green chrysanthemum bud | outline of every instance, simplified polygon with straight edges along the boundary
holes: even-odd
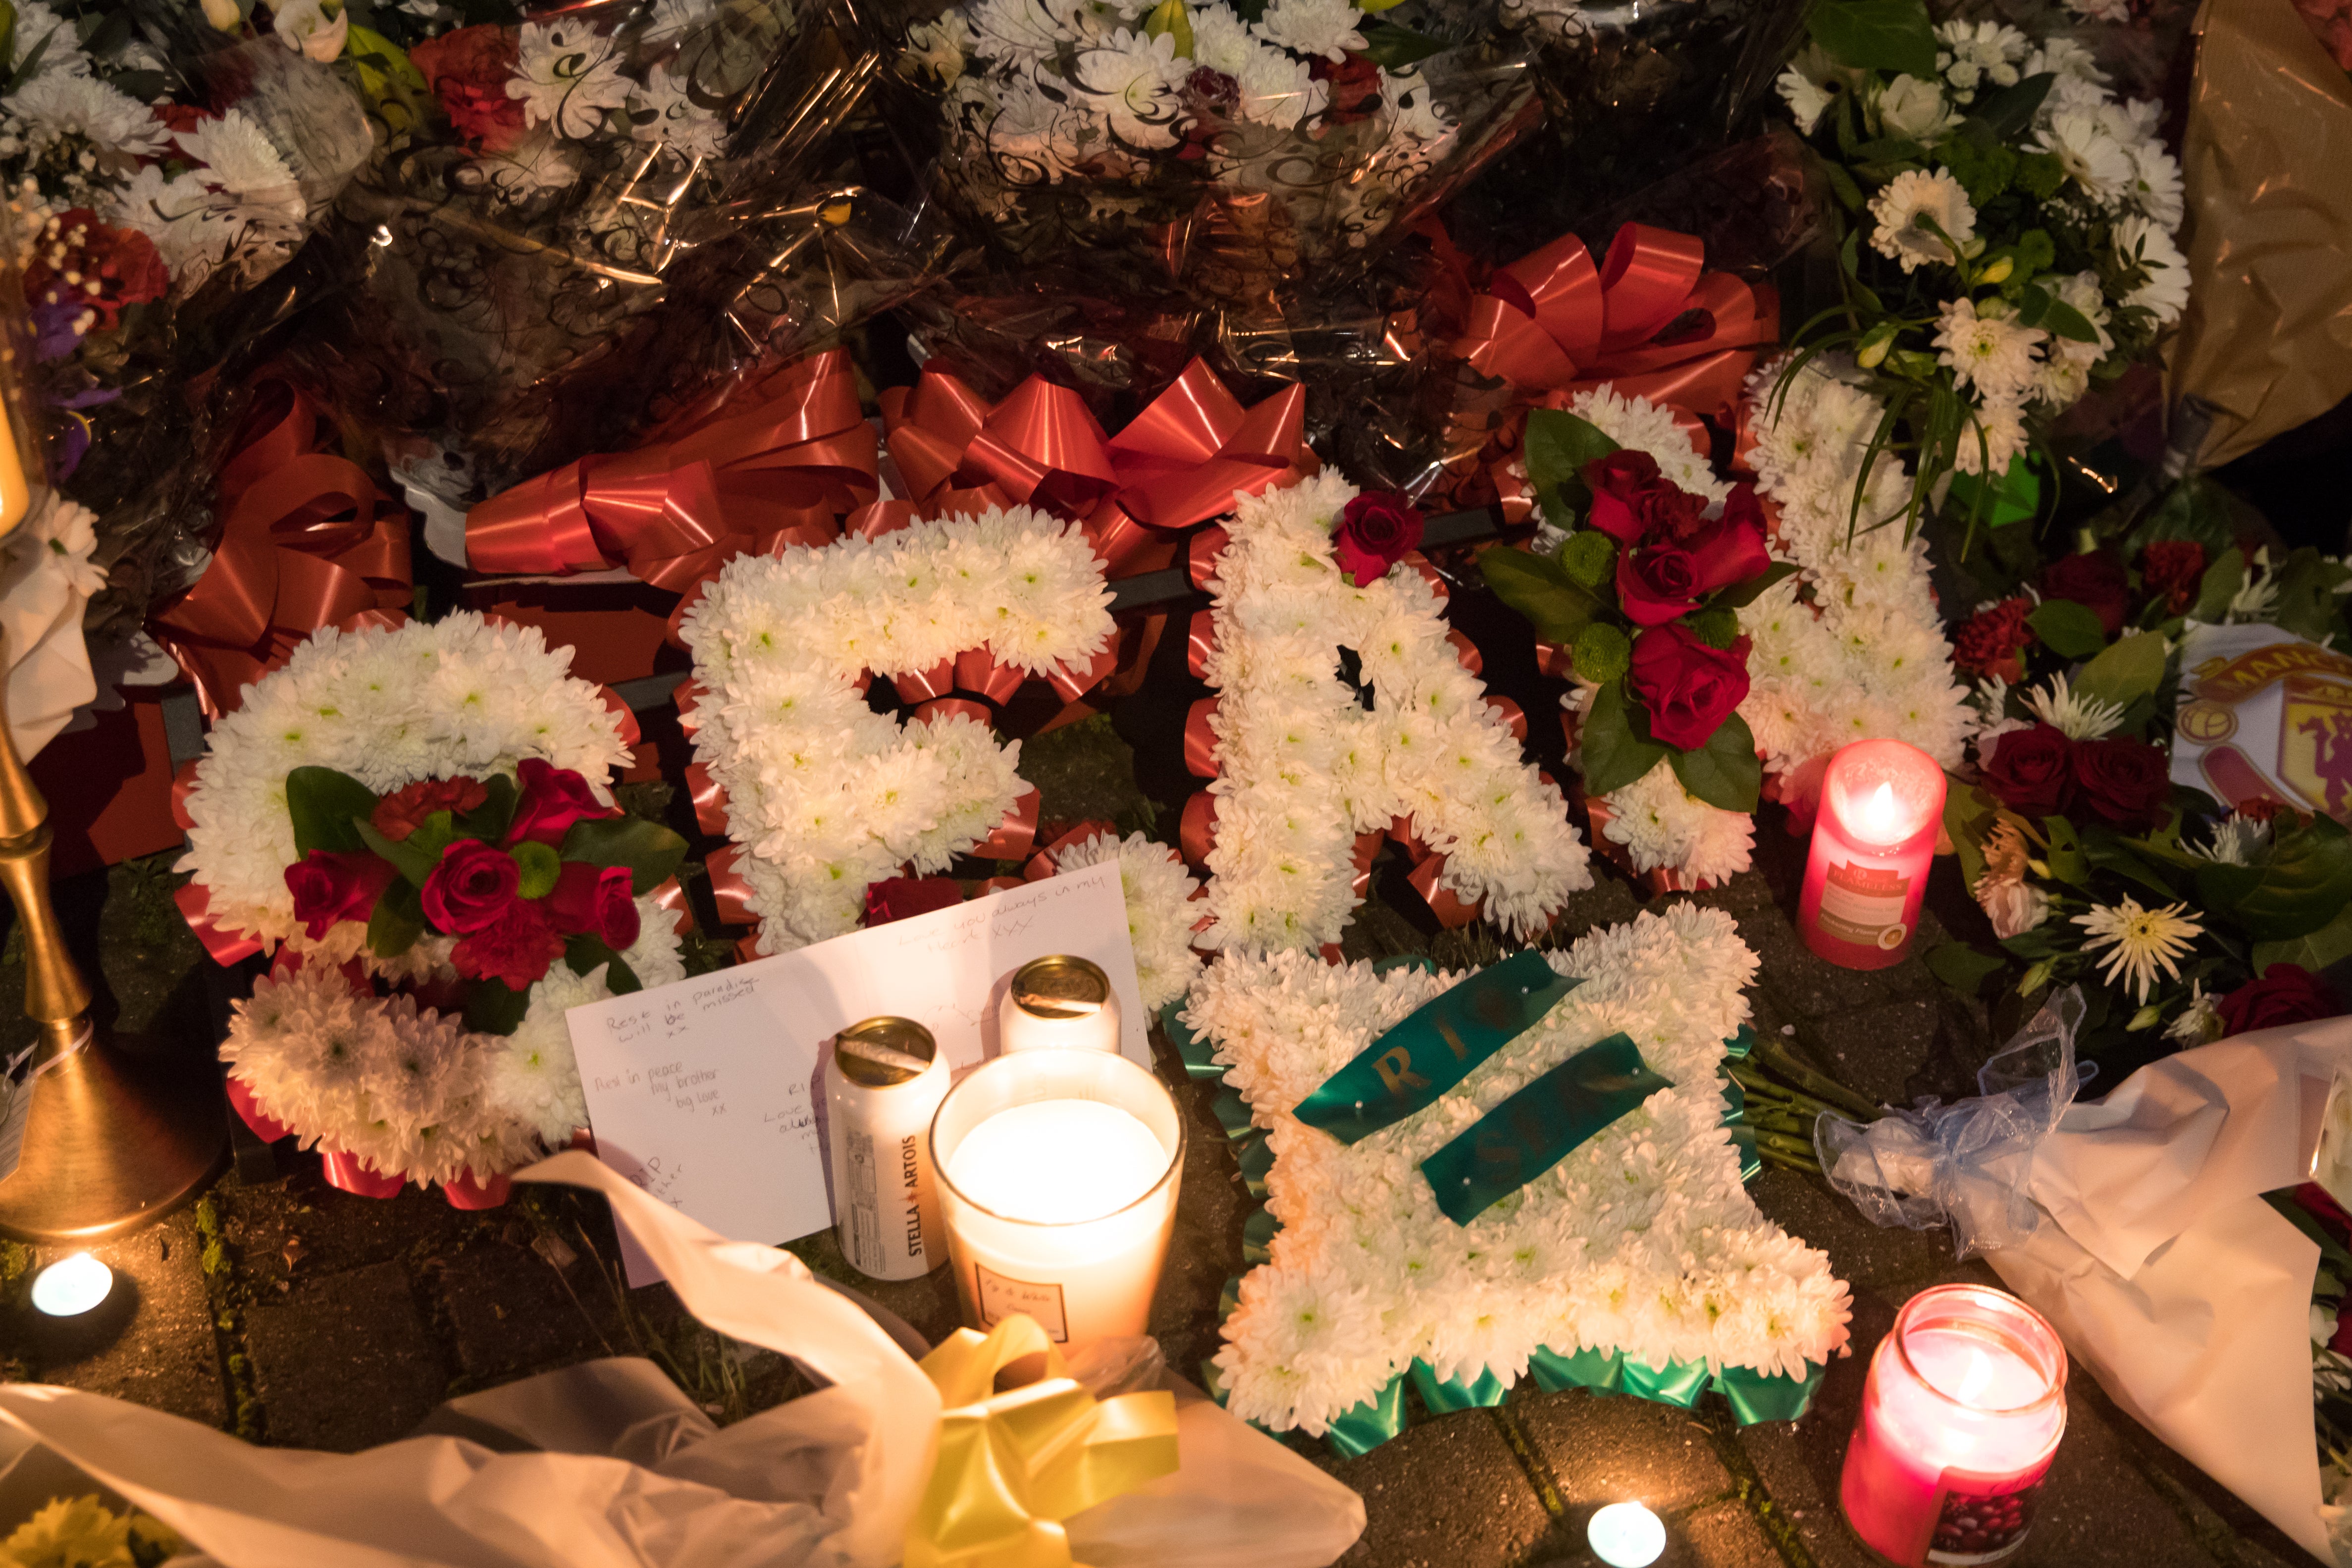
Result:
[[[1690,616],[1687,623],[1694,635],[1709,647],[1719,649],[1728,648],[1739,635],[1739,626],[1736,612],[1728,607],[1717,606],[1702,610]]]
[[[1623,631],[1612,625],[1597,621],[1588,625],[1576,637],[1572,649],[1574,673],[1579,680],[1604,683],[1623,677],[1630,667],[1631,643]]]
[[[1615,542],[1605,533],[1588,529],[1570,533],[1559,551],[1559,559],[1571,578],[1588,587],[1599,587],[1611,581],[1614,573],[1617,550]]]

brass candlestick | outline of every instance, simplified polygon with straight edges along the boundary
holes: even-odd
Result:
[[[16,1092],[31,1096],[18,1165],[0,1184],[0,1232],[26,1241],[90,1243],[129,1231],[161,1217],[194,1194],[226,1155],[226,1126],[218,1079],[205,1060],[172,1064],[132,1058],[97,1035],[89,1017],[90,990],[67,950],[50,897],[48,806],[17,755],[5,713],[5,662],[0,662],[0,882],[14,903],[23,932],[26,979],[26,1013],[42,1026],[30,1078]]]

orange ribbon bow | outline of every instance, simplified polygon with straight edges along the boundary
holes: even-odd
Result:
[[[467,521],[467,563],[477,571],[499,574],[562,574],[625,565],[633,575],[655,586],[683,594],[737,554],[766,552],[789,543],[821,545],[838,536],[840,517],[873,502],[878,491],[876,436],[860,413],[855,380],[845,352],[835,349],[793,362],[665,438],[629,452],[585,458],[524,482],[472,508]]]
[[[1319,467],[1303,435],[1305,388],[1294,384],[1245,409],[1204,362],[1195,357],[1179,377],[1116,437],[1108,437],[1076,392],[1034,375],[992,406],[951,373],[928,366],[916,386],[886,391],[880,399],[890,452],[910,493],[910,512],[927,518],[1024,503],[1080,522],[1114,576],[1164,564],[1176,547],[1171,532],[1229,512],[1236,493],[1253,494],[1294,482]]]
[[[272,376],[261,382],[240,446],[216,476],[218,501],[224,521],[214,558],[197,582],[153,616],[152,630],[194,684],[206,719],[215,721],[238,706],[242,689],[285,662],[299,644],[322,626],[392,626],[403,622],[413,591],[406,513],[385,501],[359,466],[318,447],[318,412],[307,395],[289,383]]]

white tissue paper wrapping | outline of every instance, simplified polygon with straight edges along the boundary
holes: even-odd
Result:
[[[2333,1563],[2314,1428],[2310,1310],[2319,1248],[2260,1196],[2310,1179],[2331,1086],[2339,1071],[2352,1071],[2352,1017],[2282,1026],[2191,1049],[2140,1069],[2098,1103],[2075,1103],[2068,998],[2062,996],[1989,1067],[1985,1098],[1895,1114],[1865,1128],[1822,1118],[1819,1143],[1831,1178],[1881,1225],[1953,1226],[1962,1257],[1981,1250],[2010,1288],[2053,1322],[2073,1355],[2122,1407],[2322,1560]]]
[[[0,1518],[21,1518],[51,1496],[103,1488],[172,1526],[199,1555],[176,1563],[242,1568],[750,1568],[802,1563],[879,1568],[899,1562],[905,1529],[932,1469],[940,1401],[929,1380],[874,1320],[783,1250],[721,1237],[635,1187],[584,1153],[563,1152],[517,1175],[598,1189],[698,1320],[721,1333],[786,1354],[831,1385],[719,1430],[646,1361],[605,1359],[450,1402],[425,1424],[438,1432],[348,1455],[256,1447],[209,1427],[103,1396],[41,1385],[0,1385]],[[1094,1568],[1192,1568],[1244,1562],[1270,1568],[1318,1568],[1346,1551],[1364,1527],[1361,1499],[1307,1461],[1179,1385],[1180,1470],[1069,1520],[1073,1554]]]

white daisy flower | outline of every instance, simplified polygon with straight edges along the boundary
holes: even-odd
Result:
[[[1982,310],[1975,301],[1965,296],[1947,300],[1940,310],[1935,340],[1940,363],[1953,371],[1958,387],[1977,387],[1990,415],[1993,404],[2014,404],[2033,384],[2039,369],[2037,352],[2048,336],[2042,329],[2022,327],[2013,317],[1999,310],[2000,300],[1988,299]]]
[[[2135,992],[2135,1001],[2146,1005],[2159,967],[2168,978],[2179,979],[2178,959],[2188,952],[2204,929],[2197,920],[2187,915],[2188,905],[2179,902],[2159,909],[2146,909],[2128,894],[2111,906],[2102,905],[2072,919],[2089,934],[2083,946],[2085,952],[2112,948],[2100,963],[2103,979]]]
[[[1882,255],[1899,261],[1906,274],[1925,264],[1950,266],[1958,260],[1958,249],[1974,237],[1977,214],[1960,184],[1945,170],[1904,172],[1872,197],[1869,209],[1876,224],[1871,245]]]
[[[1783,69],[1776,79],[1776,89],[1788,107],[1801,134],[1810,135],[1832,100],[1832,93],[1792,65]]]
[[[2139,266],[2147,269],[2147,280],[2124,297],[2123,304],[2149,310],[2160,326],[2178,321],[2189,301],[2189,265],[2168,230],[2145,217],[2131,216],[2120,220],[2114,228],[2114,244],[2118,262],[2125,266]]]
[[[1175,58],[1173,35],[1166,34],[1154,37],[1122,30],[1077,54],[1072,85],[1088,95],[1088,106],[1105,119],[1112,133],[1133,147],[1171,146],[1177,138],[1175,124],[1181,111],[1179,92],[1191,70],[1191,62]]]
[[[1344,60],[1347,50],[1362,50],[1368,44],[1357,27],[1363,15],[1350,0],[1272,0],[1253,28],[1262,38],[1302,55],[1321,57],[1335,63]]]
[[[2139,173],[2131,155],[2095,114],[2063,110],[2050,116],[2048,123],[2037,132],[2034,145],[2057,158],[2068,176],[2099,206],[2113,208],[2134,191]]]

